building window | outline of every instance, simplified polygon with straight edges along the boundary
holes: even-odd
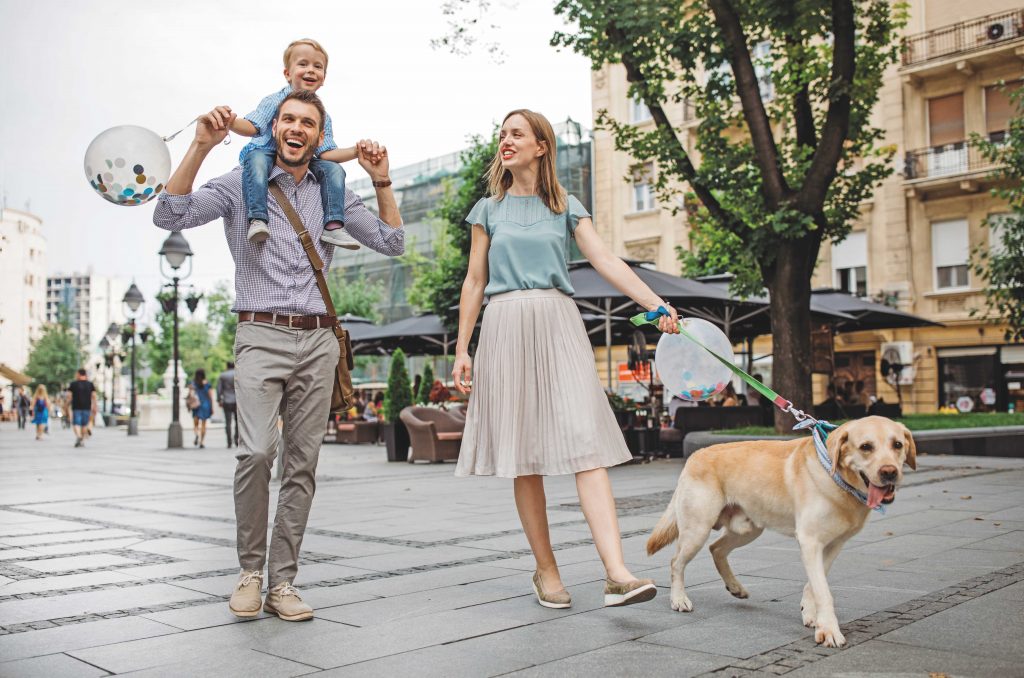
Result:
[[[1003,240],[1006,226],[1013,218],[1013,214],[1005,213],[989,215],[987,220],[989,233],[989,249],[992,254],[1002,254],[1005,249]]]
[[[637,96],[634,96],[630,102],[630,123],[640,123],[648,121],[652,119],[651,113],[647,105]]]
[[[929,144],[932,152],[928,155],[928,176],[932,177],[966,172],[968,159],[965,141],[964,114],[964,101],[962,92],[946,96],[928,99]]]
[[[997,408],[992,404],[986,404],[981,393],[986,389],[999,390],[997,380],[997,347],[985,347],[941,348],[937,350],[939,376],[940,406],[958,407],[966,411],[989,411]]]
[[[968,224],[966,218],[932,223],[932,246],[933,264],[935,271],[935,290],[965,288],[969,285],[968,270],[969,253]]]
[[[1009,91],[1017,89],[1022,85],[1018,82],[1005,86],[997,85],[986,87],[984,95],[986,130],[989,139],[994,142],[1001,143],[1005,140],[1006,133],[1009,128],[1009,123],[1016,113],[1014,105],[1009,96]]]
[[[832,245],[832,263],[834,283],[836,288],[841,291],[863,297],[867,297],[867,234],[863,231],[850,233],[842,242]]]
[[[653,174],[653,163],[645,163],[640,171],[634,173],[633,194],[633,211],[638,212],[651,210],[655,208],[655,202],[650,182]]]

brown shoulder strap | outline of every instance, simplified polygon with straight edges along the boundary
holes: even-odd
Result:
[[[297,234],[302,246],[305,251],[314,271],[315,277],[329,315],[333,317],[337,316],[323,272],[324,264],[316,249],[311,236],[304,226],[301,219],[292,204],[278,184],[272,180],[269,183],[269,190],[283,211]]]

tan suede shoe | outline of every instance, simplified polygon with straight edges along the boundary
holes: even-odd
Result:
[[[312,607],[302,601],[297,590],[288,582],[283,582],[269,590],[263,606],[264,611],[274,614],[287,621],[299,621],[311,619],[314,612]]]
[[[653,579],[640,579],[625,583],[616,582],[610,579],[606,579],[604,594],[604,606],[621,606],[648,601],[654,598],[658,592]]]
[[[563,609],[571,607],[571,595],[563,588],[558,591],[550,593],[544,591],[539,573],[535,571],[532,580],[533,589],[537,597],[539,604],[545,607],[556,609]]]
[[[229,603],[229,609],[236,616],[245,618],[258,616],[261,605],[261,593],[263,576],[260,570],[245,571],[244,569],[240,571],[239,580],[231,596]]]

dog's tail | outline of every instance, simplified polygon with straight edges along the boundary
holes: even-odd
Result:
[[[674,499],[669,504],[665,511],[659,520],[647,542],[646,546],[647,554],[652,555],[677,539],[679,535],[676,514],[674,508],[675,504]]]

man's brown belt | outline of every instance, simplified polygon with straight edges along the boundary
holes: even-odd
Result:
[[[335,319],[329,315],[293,315],[264,312],[252,312],[244,311],[238,313],[239,321],[246,322],[251,321],[271,324],[286,327],[292,329],[308,330],[333,327]]]

